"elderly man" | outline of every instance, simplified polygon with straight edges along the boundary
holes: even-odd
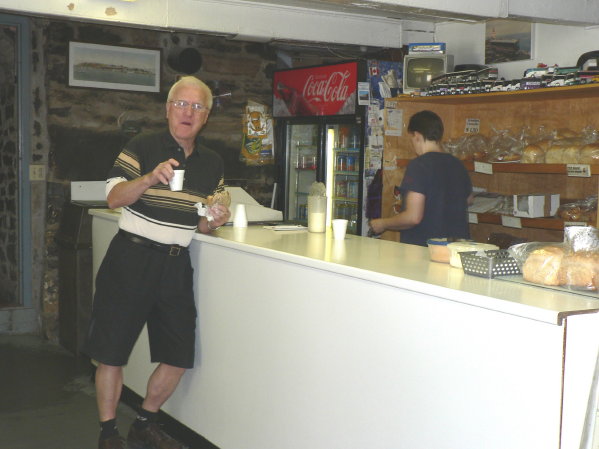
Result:
[[[208,233],[227,222],[231,214],[225,205],[214,205],[212,221],[199,217],[195,203],[208,203],[208,198],[223,189],[223,161],[215,152],[200,145],[198,135],[207,121],[212,104],[212,92],[203,82],[194,77],[182,77],[171,87],[166,104],[167,129],[154,133],[136,136],[119,155],[109,175],[106,188],[109,208],[122,207],[118,233],[112,241],[97,275],[93,313],[84,351],[97,362],[96,381],[97,400],[101,429],[98,449],[125,449],[127,444],[130,449],[183,449],[182,445],[162,431],[156,421],[159,409],[173,393],[186,369],[193,367],[195,350],[195,329],[196,317],[191,264],[187,248],[195,232]],[[126,442],[119,434],[116,424],[116,411],[123,384],[122,370],[145,323],[148,329],[151,359],[159,364],[148,380],[147,391],[137,418],[131,427]],[[169,183],[176,169],[185,167],[184,187],[179,191],[170,190]]]

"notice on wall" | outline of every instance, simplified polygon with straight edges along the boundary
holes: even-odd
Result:
[[[364,106],[368,106],[370,103],[370,86],[368,82],[358,82],[358,104]]]
[[[466,121],[464,133],[467,134],[475,134],[479,133],[480,129],[480,119],[471,118],[467,118]]]
[[[392,109],[386,108],[385,111],[386,116],[385,125],[385,135],[390,136],[402,136],[403,116],[403,110],[399,109]]]

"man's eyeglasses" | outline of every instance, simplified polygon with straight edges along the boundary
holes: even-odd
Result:
[[[189,103],[188,101],[182,100],[170,100],[169,102],[173,104],[176,108],[181,109],[187,109],[190,105],[192,109],[192,110],[196,112],[208,111],[210,109],[209,108],[200,103]]]

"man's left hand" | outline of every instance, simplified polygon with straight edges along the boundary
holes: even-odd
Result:
[[[211,206],[210,205],[211,213],[214,219],[211,223],[211,227],[216,227],[221,226],[228,222],[230,218],[231,214],[229,208],[221,204],[216,204]]]

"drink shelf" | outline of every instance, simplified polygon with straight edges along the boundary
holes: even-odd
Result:
[[[335,175],[350,176],[359,176],[359,172],[355,171],[336,171],[335,169],[334,173]]]

